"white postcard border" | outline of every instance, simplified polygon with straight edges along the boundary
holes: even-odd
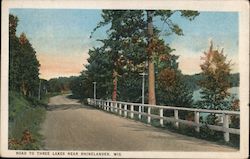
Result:
[[[63,0],[37,0],[39,1],[25,0],[20,1],[16,0],[3,0],[2,15],[1,46],[2,44],[1,56],[2,54],[1,61],[1,155],[5,157],[66,157],[111,158],[164,158],[246,158],[249,153],[248,151],[249,145],[249,136],[248,138],[249,130],[249,3],[246,1],[233,1],[227,0],[207,1],[186,1],[182,0],[172,1],[164,1],[156,0],[152,1],[142,0],[129,1],[109,0],[104,1],[92,0],[67,0],[69,1]],[[110,153],[110,156],[97,156],[93,155],[88,156],[80,155],[73,156],[67,155],[52,155],[53,152],[63,152],[68,153],[72,151],[20,151],[8,150],[7,143],[8,145],[8,57],[8,18],[10,8],[49,8],[80,9],[154,9],[188,9],[202,11],[232,11],[239,12],[239,58],[240,80],[240,111],[241,115],[240,122],[241,127],[240,130],[240,151],[236,152],[183,152],[143,151],[73,151],[80,154],[84,152],[88,153],[103,152]],[[37,155],[36,152],[49,152],[51,155]],[[26,155],[18,155],[19,152],[26,152]],[[114,156],[114,153],[121,153],[121,156]]]

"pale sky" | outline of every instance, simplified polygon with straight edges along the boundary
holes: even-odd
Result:
[[[17,34],[24,32],[35,49],[37,53],[37,57],[41,65],[40,70],[40,78],[49,79],[54,77],[65,76],[79,75],[84,68],[84,65],[87,64],[88,50],[93,47],[101,44],[95,40],[104,38],[106,33],[105,28],[97,31],[92,39],[89,39],[90,34],[97,24],[101,19],[101,10],[73,9],[11,9],[9,13],[16,15],[19,19],[17,30]],[[233,12],[202,12],[195,20],[190,22],[187,20],[177,15],[172,17],[172,20],[180,25],[184,32],[184,36],[178,36],[174,35],[163,37],[165,41],[169,43],[172,48],[177,49],[173,53],[180,56],[179,60],[179,66],[183,74],[193,74],[201,72],[199,64],[201,63],[200,57],[203,56],[203,52],[207,50],[209,46],[209,41],[213,41],[215,47],[224,48],[224,52],[230,60],[234,63],[232,72],[238,72],[238,14]],[[160,28],[164,27],[163,23],[156,19],[153,22]]]

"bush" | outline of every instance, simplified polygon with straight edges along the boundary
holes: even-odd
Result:
[[[44,107],[40,105],[35,105],[40,103],[39,102],[34,100],[30,101],[26,98],[20,94],[13,92],[10,91],[9,94],[9,149],[15,149],[32,150],[36,150],[43,146],[41,142],[42,136],[38,133],[40,129],[40,124],[44,119],[45,115],[45,111],[46,112]]]

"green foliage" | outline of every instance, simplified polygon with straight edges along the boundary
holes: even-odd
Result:
[[[9,58],[9,71],[9,86],[10,90],[21,92],[26,96],[37,96],[39,81],[39,67],[40,65],[36,57],[36,53],[34,49],[24,33],[22,33],[19,38],[16,35],[16,28],[18,23],[18,19],[16,16],[10,15],[9,16]]]
[[[83,84],[86,89],[85,94],[88,97],[93,97],[93,81],[97,82],[97,97],[100,98],[109,98],[111,97],[112,87],[112,82],[113,66],[113,62],[112,62],[110,54],[106,53],[104,49],[105,48],[94,48],[93,50],[89,50],[89,54],[90,56],[88,60],[89,64],[90,65],[86,65],[87,71],[82,73]]]
[[[83,82],[83,78],[82,75],[78,77],[73,80],[72,79],[71,87],[70,87],[72,92],[72,96],[73,98],[82,99],[84,96]]]
[[[200,89],[199,82],[200,81],[204,78],[200,73],[199,74],[189,75],[183,75],[182,78],[189,90],[193,91],[192,92]]]
[[[182,78],[189,90],[193,91],[192,92],[200,89],[201,88],[199,84],[199,80],[200,81],[204,80],[204,78],[201,73],[197,73],[199,74],[189,75],[183,75]],[[231,84],[232,87],[239,87],[239,73],[232,73],[234,74],[230,74],[229,80]]]
[[[131,74],[126,74],[121,78],[119,80],[118,86],[118,90],[120,90],[118,96],[119,100],[122,101],[132,102],[141,103],[142,99],[141,97],[142,95],[141,88],[142,90],[142,77],[135,73],[134,74],[130,73]],[[147,88],[148,84],[146,82],[145,84],[145,90],[147,90]],[[146,94],[145,98],[146,96],[145,101],[147,101],[147,96]]]
[[[193,102],[192,99],[192,91],[188,89],[187,85],[184,81],[183,76],[178,68],[178,63],[177,61],[179,57],[170,53],[174,50],[170,49],[168,45],[164,47],[167,48],[165,52],[160,55],[159,61],[157,61],[157,66],[156,68],[158,73],[157,78],[157,92],[156,90],[157,96],[157,103],[161,105],[175,106],[190,107],[191,107]]]
[[[36,57],[36,53],[34,49],[24,33],[22,33],[19,38],[16,35],[16,28],[18,24],[18,18],[15,16],[10,14],[9,17],[9,149],[38,149],[41,145],[40,141],[41,137],[39,133],[39,125],[42,121],[45,115],[45,109],[41,103],[37,100],[39,85],[39,67],[40,65]]]
[[[93,81],[97,82],[97,95],[101,98],[110,98],[114,86],[113,81],[118,79],[118,92],[117,92],[119,100],[139,102],[141,99],[141,81],[139,73],[146,71],[146,61],[149,55],[146,54],[149,49],[154,52],[153,57],[154,63],[156,63],[158,72],[165,68],[172,68],[176,70],[178,69],[178,64],[176,61],[178,57],[170,54],[173,50],[163,40],[159,39],[159,35],[160,31],[155,27],[153,28],[154,32],[154,37],[149,46],[148,47],[147,25],[148,23],[145,18],[147,11],[143,10],[102,10],[102,20],[92,32],[91,37],[97,29],[106,25],[110,26],[107,32],[109,38],[100,40],[103,44],[103,46],[89,50],[90,58],[88,59],[89,65],[86,66],[87,69],[86,74],[88,80],[85,81],[86,84],[90,84],[89,92],[93,92],[93,88],[92,83]],[[179,76],[178,77],[178,84],[167,91],[166,92],[166,85],[162,87],[157,87],[157,89],[165,87],[164,89],[159,89],[158,93],[159,95],[159,102],[167,104],[175,102],[174,104],[183,105],[189,104],[192,102],[190,98],[190,93],[184,84],[183,85]],[[160,17],[163,22],[167,24],[168,28],[174,33],[178,35],[183,35],[182,31],[177,24],[174,24],[171,16],[177,12],[182,16],[190,20],[192,20],[200,14],[196,11],[180,11],[160,10],[158,11],[152,11],[154,17]],[[186,96],[188,100],[182,100],[180,99],[176,100],[177,97],[182,97]],[[156,82],[162,86],[163,80]],[[170,98],[165,98],[171,94],[175,94]],[[77,95],[77,90],[73,92]],[[145,86],[147,89],[147,81]],[[178,96],[181,92],[182,96]],[[135,91],[137,95],[134,94]]]
[[[231,116],[231,122],[229,127],[234,128],[238,128],[239,130],[240,126],[240,116]],[[237,111],[241,110],[240,109],[240,100],[238,99],[234,99],[230,102],[232,103],[230,110]]]
[[[186,10],[155,10],[153,16],[156,17],[160,17],[161,21],[163,21],[167,26],[166,35],[174,34],[179,35],[179,36],[184,35],[183,30],[177,25],[179,24],[174,23],[172,18],[171,17],[175,14],[179,14],[180,16],[185,18],[191,21],[195,19],[199,14],[200,13],[196,11]]]
[[[202,96],[202,100],[196,103],[196,107],[204,109],[223,110],[230,110],[232,106],[233,102],[233,100],[229,98],[230,94],[228,90],[231,86],[230,79],[230,69],[231,65],[229,61],[228,63],[226,57],[223,53],[223,49],[220,53],[218,50],[213,50],[213,47],[212,42],[210,48],[207,52],[203,53],[206,55],[203,58],[204,62],[201,66],[203,79],[200,81],[199,85],[201,86],[202,90],[201,92]],[[205,122],[205,123],[213,125],[217,125],[217,119],[218,117],[214,114],[210,114],[207,118]],[[213,131],[207,132],[211,135],[215,135],[214,132],[215,131]]]
[[[72,77],[62,77],[54,78],[50,79],[47,83],[46,81],[45,88],[47,87],[48,91],[48,92],[53,93],[55,92],[60,93],[66,92],[70,91],[72,81],[77,77],[74,76],[70,76]]]
[[[231,66],[230,62],[227,62],[226,57],[223,53],[223,49],[220,53],[218,50],[213,50],[213,48],[212,43],[209,50],[206,54],[205,52],[205,57],[203,57],[204,62],[201,66],[202,72],[203,77],[204,75],[204,79],[200,81],[200,85],[202,88],[202,102],[206,104],[206,108],[209,109],[225,109],[225,99],[231,94],[227,91],[230,87],[230,80],[229,82],[230,74],[230,66]]]
[[[230,74],[229,80],[231,84],[232,87],[239,87],[239,73],[233,73],[235,74]]]
[[[93,85],[92,81],[89,80],[89,78],[87,78],[86,72],[82,72],[81,75],[76,78],[75,77],[71,84],[72,97],[75,98],[81,99],[82,100],[86,98],[91,98],[89,97],[93,98]],[[100,97],[99,90],[100,89],[99,85],[97,85],[97,89],[98,91],[97,95],[98,99]]]
[[[91,63],[87,67],[87,74],[92,81],[96,81],[99,88],[99,96],[102,97],[110,98],[111,93],[113,94],[112,98],[116,100],[117,93],[119,97],[119,94],[123,92],[118,91],[124,86],[119,86],[121,84],[124,76],[128,76],[132,77],[136,72],[139,77],[139,73],[143,70],[146,65],[142,63],[146,60],[146,39],[146,35],[145,31],[146,25],[143,18],[143,10],[103,10],[102,15],[103,20],[98,24],[94,31],[99,28],[105,25],[111,24],[111,25],[107,32],[109,34],[107,39],[100,40],[104,45],[99,48],[95,48],[89,51],[90,57],[88,61]],[[117,89],[117,82],[119,88]]]
[[[192,107],[193,102],[192,97],[192,93],[183,83],[180,79],[177,79],[177,80],[174,86],[168,87],[167,89],[161,88],[163,89],[159,89],[158,93],[158,101],[161,102],[160,105],[174,106],[185,107]]]
[[[86,66],[87,71],[75,80],[75,84],[73,84],[72,91],[75,96],[78,97],[84,98],[93,96],[93,86],[92,82],[97,82],[97,98],[111,98],[112,94],[117,94],[119,100],[135,102],[141,101],[141,82],[142,80],[139,73],[148,71],[146,62],[152,56],[148,54],[149,50],[153,51],[152,58],[157,66],[156,71],[160,72],[162,68],[169,68],[178,69],[178,63],[174,62],[178,59],[178,56],[170,55],[173,50],[161,39],[159,37],[160,30],[155,27],[153,27],[154,36],[150,44],[148,40],[148,21],[146,20],[147,10],[102,10],[102,20],[97,24],[90,36],[93,37],[95,31],[104,26],[108,26],[107,34],[107,38],[98,40],[104,44],[98,48],[89,49],[89,60],[88,58],[89,65]],[[179,14],[189,20],[192,20],[200,14],[196,11],[181,11],[160,10],[151,12],[153,17],[160,17],[163,22],[166,23],[171,32],[180,35],[184,35],[180,27],[172,22],[171,16],[177,12]],[[167,103],[161,99],[165,99],[167,94],[171,92],[164,92],[160,90],[159,93],[161,97],[159,98],[161,103]],[[179,82],[178,85],[179,89],[185,89],[186,87]],[[148,84],[146,79],[145,90],[147,90]],[[183,93],[183,96],[186,92],[188,95],[191,93],[187,91]],[[177,87],[171,91],[177,91]],[[147,93],[145,97],[147,100]],[[82,90],[84,86],[84,92]]]
[[[13,121],[20,112],[24,109],[28,109],[29,105],[29,102],[20,94],[16,92],[10,91],[9,94],[9,121]]]
[[[40,127],[41,122],[43,121],[45,116],[45,112],[46,112],[44,107],[40,105],[34,105],[34,103],[39,103],[37,102],[30,102],[28,98],[19,93],[11,91],[9,93],[9,148],[12,149],[36,150],[42,147],[42,142],[41,144],[42,137],[39,133]]]
[[[10,37],[14,37],[16,34],[16,28],[18,24],[18,18],[15,16],[11,14],[9,16],[9,33]]]

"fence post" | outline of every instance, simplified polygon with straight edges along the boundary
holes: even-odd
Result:
[[[197,125],[195,129],[196,132],[200,132],[199,121],[199,112],[197,111],[195,111],[195,122]]]
[[[139,117],[138,115],[139,119],[141,119],[141,114],[142,106],[139,106]]]
[[[160,117],[160,125],[163,127],[164,126],[163,121],[163,108],[161,108],[159,109]]]
[[[111,102],[109,102],[108,101],[106,110],[109,111],[110,110],[110,106]]]
[[[151,115],[150,117],[151,113],[151,107],[148,107],[148,114],[147,121],[150,125],[151,121]]]
[[[223,117],[223,127],[227,129],[228,127],[229,129],[229,115],[228,114],[224,114]],[[224,130],[224,140],[227,142],[229,142],[230,138],[229,133],[227,130]]]
[[[107,100],[104,104],[103,110],[106,110]]]
[[[118,110],[117,107],[118,109],[117,103],[116,101],[115,104],[115,111],[117,114]]]
[[[178,114],[178,110],[174,110],[174,116],[175,120],[179,120],[177,119],[179,119]],[[179,125],[179,122],[177,121],[175,123],[176,128],[177,127],[178,129]]]
[[[110,109],[112,113],[113,111],[113,102],[110,103]]]
[[[110,102],[108,102],[106,107],[106,111],[110,110],[109,109]]]
[[[134,114],[132,111],[134,111],[134,105],[131,105],[130,108],[131,113],[130,111],[130,116],[133,120]]]
[[[124,116],[127,117],[127,104],[125,104],[124,107]]]
[[[120,104],[119,102],[119,115],[122,115],[122,109],[121,111],[122,106],[121,102]]]

